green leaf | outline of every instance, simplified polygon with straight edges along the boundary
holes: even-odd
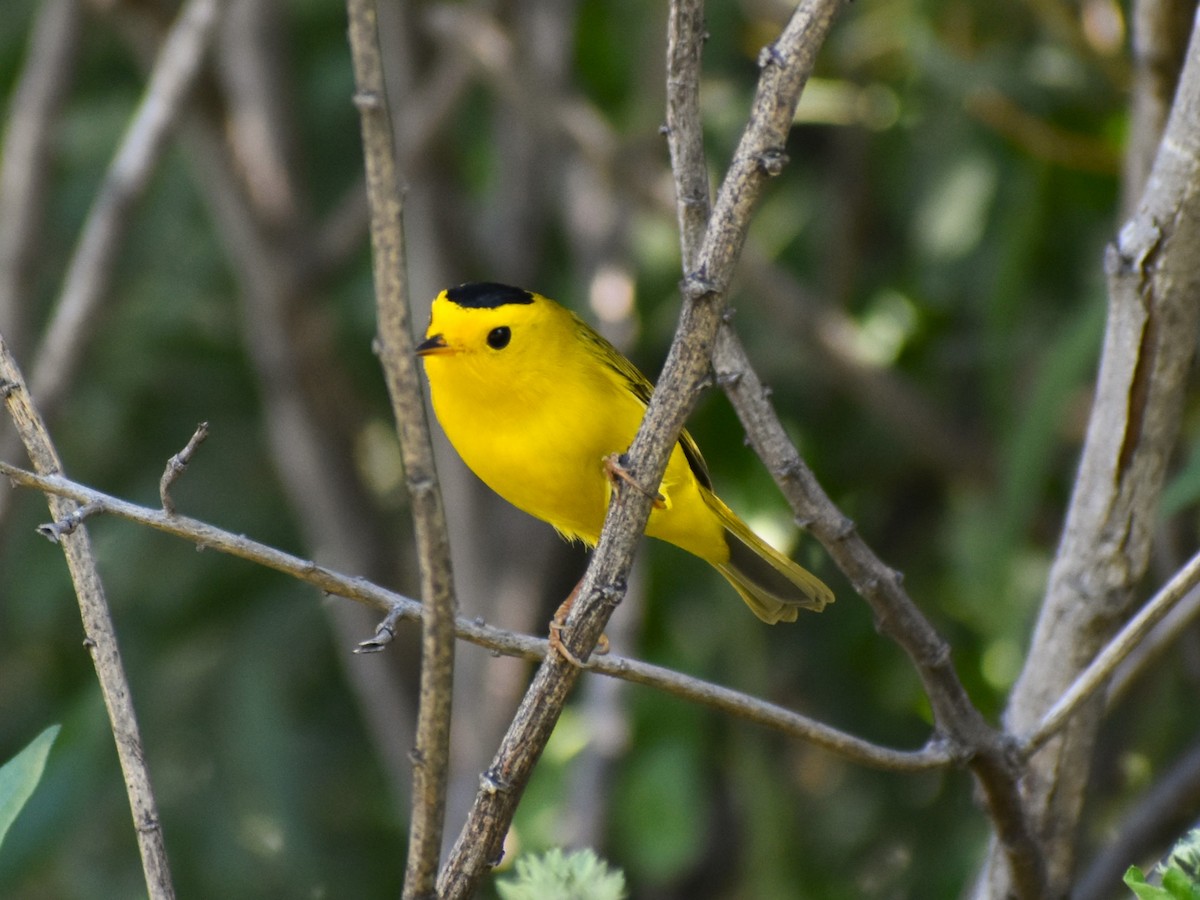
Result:
[[[0,768],[0,844],[2,844],[9,828],[34,791],[42,776],[49,751],[61,728],[58,723],[45,730],[20,752]]]
[[[1143,872],[1136,866],[1131,866],[1126,872],[1123,880],[1140,900],[1175,900],[1166,889],[1147,883]]]
[[[1173,900],[1200,900],[1200,885],[1179,869],[1169,868],[1163,874],[1163,886]]]
[[[515,878],[496,882],[496,889],[503,900],[624,900],[626,895],[624,874],[618,870],[613,870],[589,848],[566,854],[559,848],[553,848],[540,856],[527,856],[517,860],[515,868]]]

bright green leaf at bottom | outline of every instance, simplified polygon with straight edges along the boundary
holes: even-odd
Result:
[[[0,768],[0,844],[2,844],[9,828],[34,791],[42,776],[49,751],[62,726],[55,724],[45,730],[20,752]]]

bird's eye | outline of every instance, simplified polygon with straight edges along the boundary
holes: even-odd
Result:
[[[505,348],[509,343],[511,339],[511,331],[509,327],[505,326],[501,326],[491,330],[488,334],[486,340],[487,344],[493,349],[498,350]]]

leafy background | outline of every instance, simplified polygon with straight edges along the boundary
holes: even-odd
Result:
[[[787,150],[791,161],[760,209],[733,299],[737,326],[812,469],[953,645],[958,670],[977,702],[997,716],[1021,662],[1069,491],[1104,322],[1103,247],[1116,230],[1129,72],[1126,4],[902,0],[848,6],[823,52]],[[351,655],[374,621],[283,577],[113,519],[91,524],[135,695],[181,897],[387,897],[399,894],[405,836],[404,735],[379,729],[378,708],[412,693],[413,635],[384,662]],[[417,323],[440,286],[481,278],[517,282],[559,298],[599,325],[653,375],[673,334],[680,270],[662,136],[665,11],[657,4],[584,0],[572,4],[408,5],[389,23],[415,84],[457,55],[477,55],[478,12],[513,44],[497,71],[474,59],[432,138],[409,161],[408,237]],[[584,682],[522,803],[509,856],[562,843],[590,845],[626,873],[634,897],[955,897],[971,879],[987,835],[963,773],[883,774],[650,691]],[[174,494],[183,512],[307,557],[324,557],[281,479],[247,299],[184,139],[166,157],[136,215],[77,380],[51,427],[71,478],[152,506],[164,462],[204,419],[213,432]],[[0,759],[9,757],[51,722],[64,723],[43,782],[0,850],[0,895],[55,898],[128,898],[144,891],[119,770],[60,552],[32,532],[47,516],[40,496],[12,491],[0,534]],[[832,585],[840,602],[793,627],[763,628],[710,569],[668,546],[643,545],[635,590],[609,632],[619,650],[765,696],[885,744],[919,747],[930,730],[927,707],[914,674],[810,539],[793,551]],[[366,548],[369,576],[409,593],[417,590],[402,482],[376,359],[366,232],[293,301],[293,348],[319,347],[301,358],[314,414],[344,467],[326,474],[357,501],[352,540]],[[82,223],[145,81],[114,11],[89,5],[71,91],[55,134],[44,238],[16,352],[30,366]],[[284,91],[279,99],[302,209],[287,227],[308,228],[336,213],[362,177],[343,8],[314,0],[268,1]],[[586,557],[493,500],[443,451],[463,613],[540,633]],[[1110,726],[1122,749],[1101,745],[1085,857],[1102,852],[1135,797],[1196,737],[1192,708],[1200,680],[1200,633],[1192,633],[1124,696]],[[757,73],[755,58],[788,11],[778,2],[710,3],[703,100],[710,163],[719,174],[744,122]],[[463,647],[455,738],[461,775],[451,809],[452,832],[530,668]],[[691,421],[723,497],[763,531],[793,541],[795,529],[720,392],[712,392]],[[1199,468],[1181,463],[1158,553],[1165,573],[1192,537]],[[11,95],[38,3],[8,0],[0,31],[0,89]],[[582,140],[565,111],[594,117]]]

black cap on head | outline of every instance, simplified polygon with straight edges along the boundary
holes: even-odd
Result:
[[[530,304],[534,302],[533,294],[526,290],[498,283],[483,282],[481,283],[468,283],[446,290],[446,297],[458,306],[468,308],[495,308],[512,304]]]

